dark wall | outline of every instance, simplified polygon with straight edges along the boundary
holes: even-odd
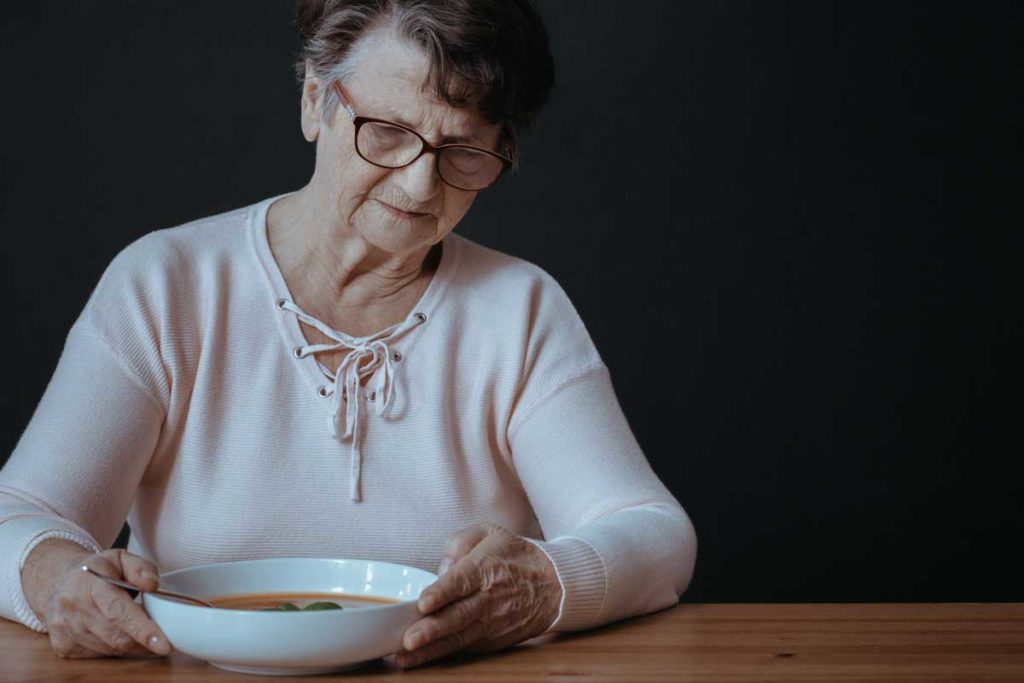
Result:
[[[523,150],[523,171],[482,196],[459,230],[470,238],[541,264],[573,297],[613,375],[623,407],[653,466],[689,511],[701,535],[698,570],[688,599],[707,601],[1023,600],[1024,565],[1010,552],[1022,539],[1020,399],[1022,204],[1020,191],[1022,14],[1019,2],[928,3],[544,0],[559,71],[554,98]],[[314,151],[300,137],[288,2],[143,3],[96,1],[31,3],[4,12],[0,58],[3,71],[2,225],[3,389],[0,395],[0,459],[12,451],[55,367],[66,333],[111,257],[140,235],[300,187],[311,172]]]

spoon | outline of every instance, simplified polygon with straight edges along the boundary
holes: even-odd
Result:
[[[183,600],[196,603],[206,607],[215,607],[210,602],[197,598],[173,591],[163,590],[143,591],[136,586],[132,584],[105,576],[98,573],[85,565],[81,565],[80,569],[93,575],[111,584],[131,591],[146,592],[156,595]]]

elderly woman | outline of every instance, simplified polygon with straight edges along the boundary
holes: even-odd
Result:
[[[500,649],[547,631],[577,630],[674,605],[691,577],[697,541],[685,512],[650,469],[616,400],[609,374],[569,299],[551,276],[535,266],[452,233],[477,196],[516,163],[516,138],[531,124],[553,84],[553,65],[539,14],[528,0],[302,0],[296,10],[301,36],[301,131],[316,148],[315,168],[306,187],[244,208],[145,235],[114,258],[71,330],[51,382],[0,478],[0,615],[48,633],[58,656],[87,657],[170,651],[164,636],[129,594],[79,570],[80,564],[153,590],[159,572],[196,564],[276,556],[334,556],[392,561],[440,571],[441,578],[418,599],[422,617],[406,631],[398,665],[414,666],[460,649]],[[132,532],[127,550],[107,550],[127,518]]]

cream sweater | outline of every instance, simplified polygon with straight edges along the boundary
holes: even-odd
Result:
[[[28,552],[46,538],[66,538],[94,551],[110,546],[126,518],[132,530],[128,551],[150,558],[164,571],[202,563],[284,556],[371,558],[436,570],[448,535],[472,524],[491,522],[536,541],[553,561],[565,593],[554,631],[581,629],[674,605],[691,579],[696,550],[695,532],[686,514],[649,467],[618,404],[608,372],[568,297],[549,275],[536,266],[451,233],[443,240],[441,260],[428,287],[406,322],[359,340],[309,318],[294,303],[268,246],[265,215],[273,197],[246,208],[148,234],[123,250],[110,264],[70,332],[53,377],[0,477],[0,615],[42,631],[21,590],[20,571]],[[301,333],[300,319],[316,326],[349,354],[339,368],[324,368]]]

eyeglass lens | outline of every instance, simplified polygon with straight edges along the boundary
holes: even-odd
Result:
[[[358,151],[369,162],[389,168],[399,168],[412,162],[421,152],[422,142],[417,136],[399,127],[380,122],[366,122],[360,127],[356,142]],[[491,184],[502,173],[503,165],[500,159],[479,151],[457,147],[449,147],[439,151],[438,170],[442,178],[449,184],[465,189],[481,189]]]

